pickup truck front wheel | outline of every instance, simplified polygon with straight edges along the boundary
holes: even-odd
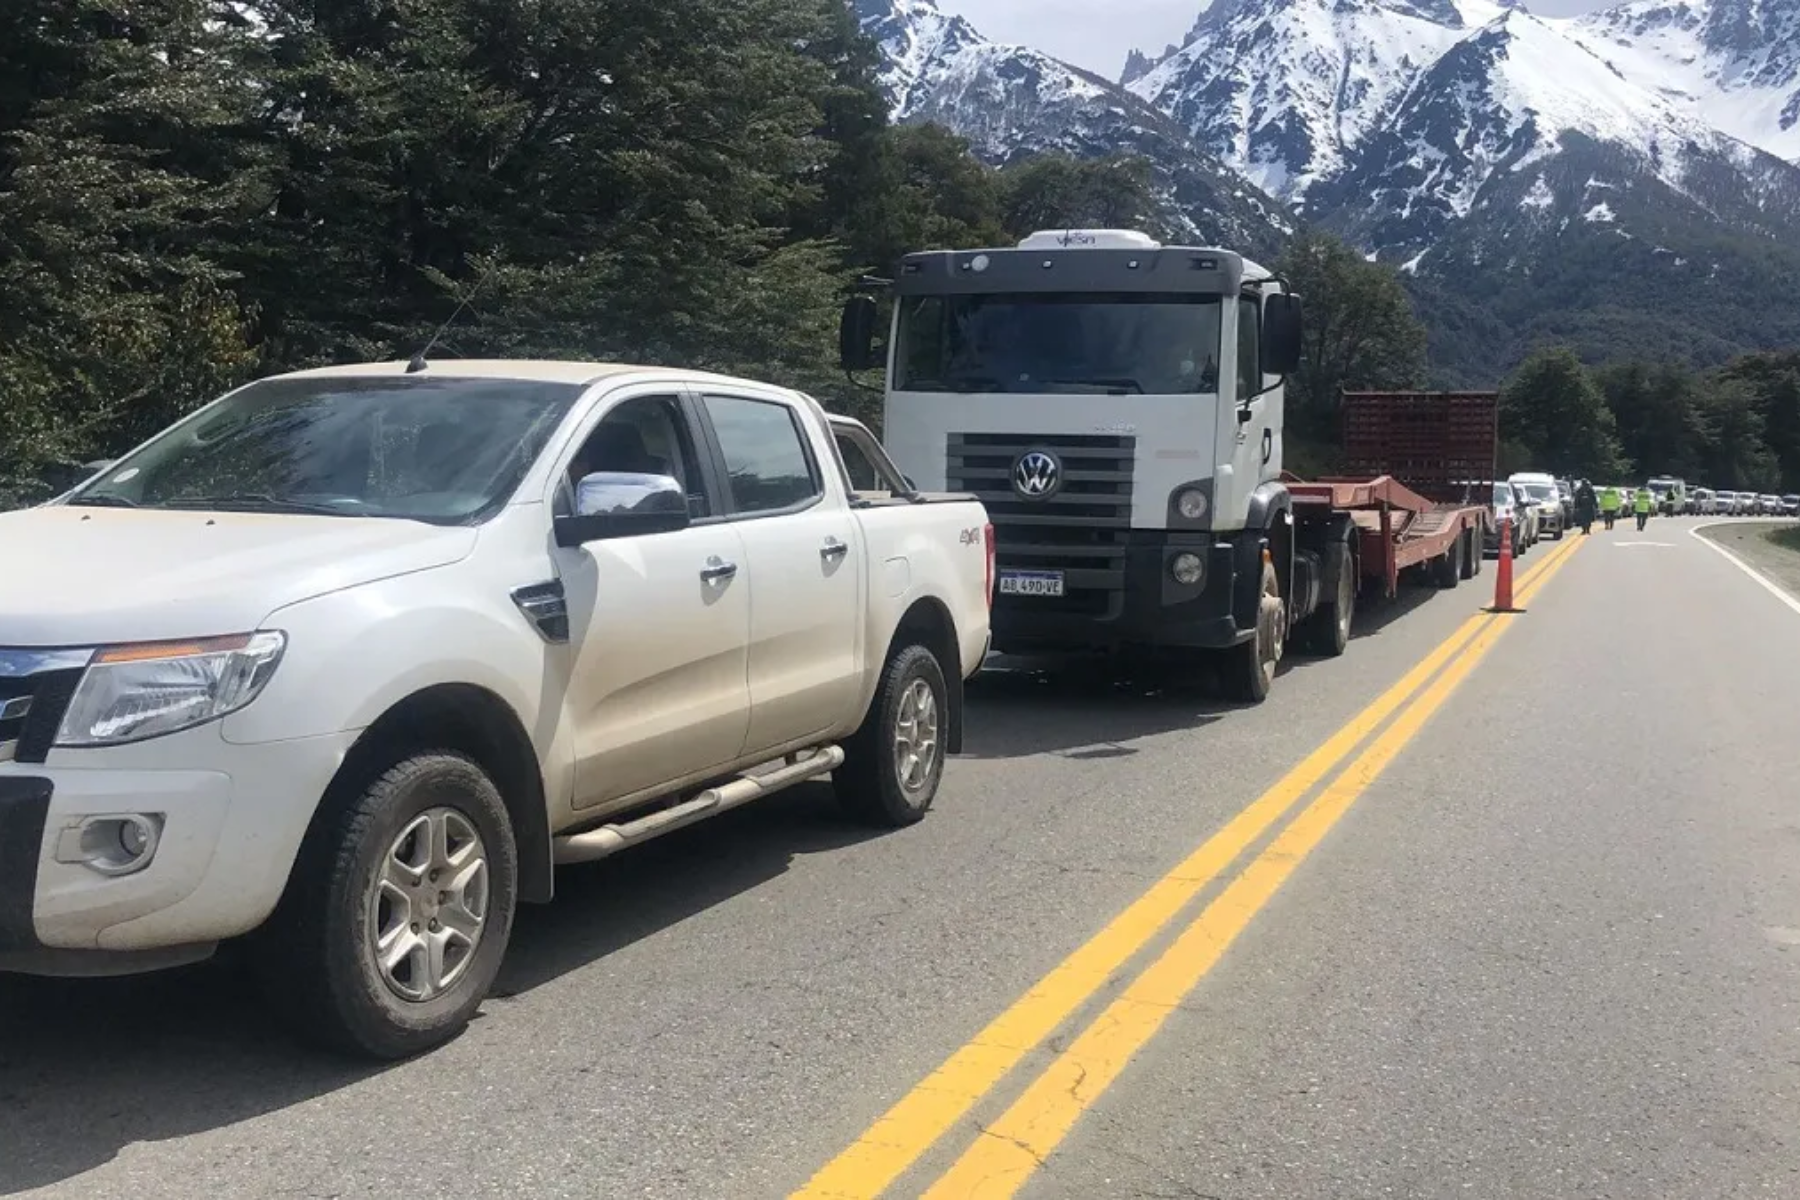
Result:
[[[867,717],[856,733],[845,742],[846,762],[834,772],[834,786],[841,803],[855,818],[891,828],[909,825],[922,819],[935,798],[944,766],[943,739],[948,711],[948,695],[942,666],[930,650],[917,644],[897,649],[889,659]]]
[[[517,853],[504,803],[495,785],[473,761],[453,753],[424,753],[401,760],[376,776],[308,842],[283,905],[260,936],[259,959],[270,992],[311,1039],[351,1053],[392,1060],[421,1052],[450,1039],[467,1024],[493,984],[509,940],[517,893]]]

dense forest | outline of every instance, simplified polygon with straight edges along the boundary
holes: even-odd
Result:
[[[1062,225],[1163,226],[1158,189],[1141,161],[1042,157],[994,170],[939,127],[890,125],[874,76],[877,56],[840,0],[722,0],[688,5],[560,0],[13,0],[0,9],[0,507],[41,497],[88,459],[109,456],[239,380],[301,365],[410,355],[466,301],[441,344],[444,355],[539,355],[681,363],[777,379],[850,407],[865,399],[834,370],[835,317],[847,286],[915,247],[984,244]],[[1722,486],[1800,486],[1800,355],[1761,356],[1703,376],[1666,364],[1585,365],[1567,351],[1547,350],[1525,362],[1505,390],[1510,458],[1583,473],[1684,471]],[[1323,234],[1301,234],[1279,260],[1308,302],[1307,368],[1293,399],[1294,466],[1329,461],[1340,389],[1429,384],[1426,332],[1397,276]]]

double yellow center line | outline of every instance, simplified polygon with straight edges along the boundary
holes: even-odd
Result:
[[[793,1195],[796,1200],[869,1200],[880,1195],[1178,916],[1197,896],[1397,711],[1400,715],[1260,852],[1140,975],[1085,1028],[924,1194],[934,1199],[1012,1197],[1194,987],[1304,858],[1467,676],[1505,629],[1509,616],[1484,612],[1471,617],[1449,638],[960,1048]],[[1584,543],[1577,537],[1521,577],[1514,604],[1521,608]]]

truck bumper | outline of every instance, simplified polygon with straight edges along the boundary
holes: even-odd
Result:
[[[216,724],[128,747],[52,754],[50,764],[0,766],[0,970],[50,974],[89,974],[167,965],[170,951],[190,951],[252,930],[266,919],[278,901],[319,800],[354,739],[353,733],[259,745],[226,744]],[[115,832],[121,821],[145,821],[154,832],[147,850],[122,871]]]
[[[1246,570],[1239,542],[1211,535],[1134,530],[1123,547],[1122,568],[1108,586],[1065,597],[996,595],[992,618],[993,649],[999,653],[1026,654],[1033,652],[1173,648],[1223,648],[1239,644],[1253,635],[1253,630],[1241,627],[1233,614]],[[1196,554],[1205,565],[1203,578],[1191,586],[1178,583],[1171,572],[1175,558],[1184,553]],[[1004,544],[998,551],[998,568],[1003,576],[1010,566]]]

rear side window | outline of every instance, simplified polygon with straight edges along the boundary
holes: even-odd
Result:
[[[793,409],[782,403],[736,397],[709,395],[703,401],[724,458],[733,507],[738,514],[778,511],[805,505],[822,494],[822,488]]]

